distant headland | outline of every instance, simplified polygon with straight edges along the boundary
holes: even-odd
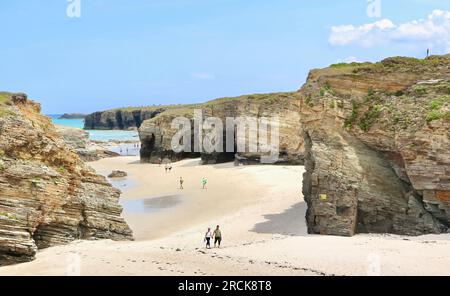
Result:
[[[62,115],[57,119],[85,119],[86,115],[87,116],[86,114],[78,113],[66,113]]]

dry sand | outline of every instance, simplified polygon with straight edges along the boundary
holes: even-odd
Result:
[[[135,233],[136,242],[78,241],[65,246],[59,246],[40,251],[33,262],[0,268],[0,275],[260,275],[450,275],[450,235],[431,235],[419,237],[408,237],[389,235],[358,235],[352,238],[308,235],[304,219],[306,207],[301,194],[301,178],[304,168],[291,166],[258,166],[236,167],[231,164],[200,166],[198,160],[187,160],[174,164],[172,173],[165,173],[163,165],[139,164],[138,157],[121,157],[101,160],[91,164],[99,173],[106,175],[115,169],[126,170],[130,176],[114,183],[123,190],[122,200],[126,209],[123,215]],[[203,236],[207,228],[220,224],[224,238],[222,249],[205,250],[203,242]],[[144,198],[148,205],[162,207],[154,212],[143,212]],[[201,177],[208,177],[208,190],[201,190]],[[178,188],[180,175],[184,178],[184,191]]]

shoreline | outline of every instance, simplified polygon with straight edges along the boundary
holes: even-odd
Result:
[[[173,164],[172,173],[165,173],[163,166],[138,163],[138,157],[115,157],[90,163],[100,174],[107,175],[114,169],[120,169],[128,172],[129,188],[122,188],[122,200],[128,201],[179,194],[178,179],[181,174],[185,180],[182,203],[151,214],[126,213],[122,214],[135,233],[136,242],[90,241],[77,241],[65,246],[58,246],[39,251],[34,262],[0,268],[0,275],[231,275],[450,275],[450,234],[430,235],[415,237],[375,234],[362,234],[352,237],[340,237],[308,235],[304,219],[306,206],[301,195],[301,178],[304,167],[276,166],[244,166],[238,167],[228,164],[198,166],[196,160],[186,160]],[[202,239],[207,227],[215,227],[216,223],[220,225],[224,236],[222,249],[205,250]],[[208,191],[202,191],[199,179],[205,175],[209,178]]]

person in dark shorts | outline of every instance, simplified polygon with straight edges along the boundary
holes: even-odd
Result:
[[[183,186],[184,181],[182,177],[180,177],[180,182],[179,180],[180,184],[180,189],[184,189]]]
[[[221,232],[219,228],[219,226],[218,224],[213,234],[214,238],[214,246],[215,248],[217,244],[220,249],[222,238]]]
[[[206,242],[206,248],[209,249],[211,248],[211,240],[213,236],[213,234],[211,232],[211,228],[208,228],[208,229],[205,235],[204,242]]]

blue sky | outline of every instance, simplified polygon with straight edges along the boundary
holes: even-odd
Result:
[[[69,112],[91,112],[115,107],[200,102],[219,97],[258,93],[298,90],[303,84],[310,69],[325,66],[340,61],[375,61],[395,55],[423,57],[428,46],[437,54],[449,53],[450,42],[450,1],[399,0],[393,1],[381,0],[381,16],[371,18],[366,11],[369,4],[367,0],[325,1],[269,0],[81,0],[81,18],[69,18],[66,13],[68,0],[0,0],[0,34],[2,42],[0,49],[0,90],[26,92],[41,103],[46,114]]]

